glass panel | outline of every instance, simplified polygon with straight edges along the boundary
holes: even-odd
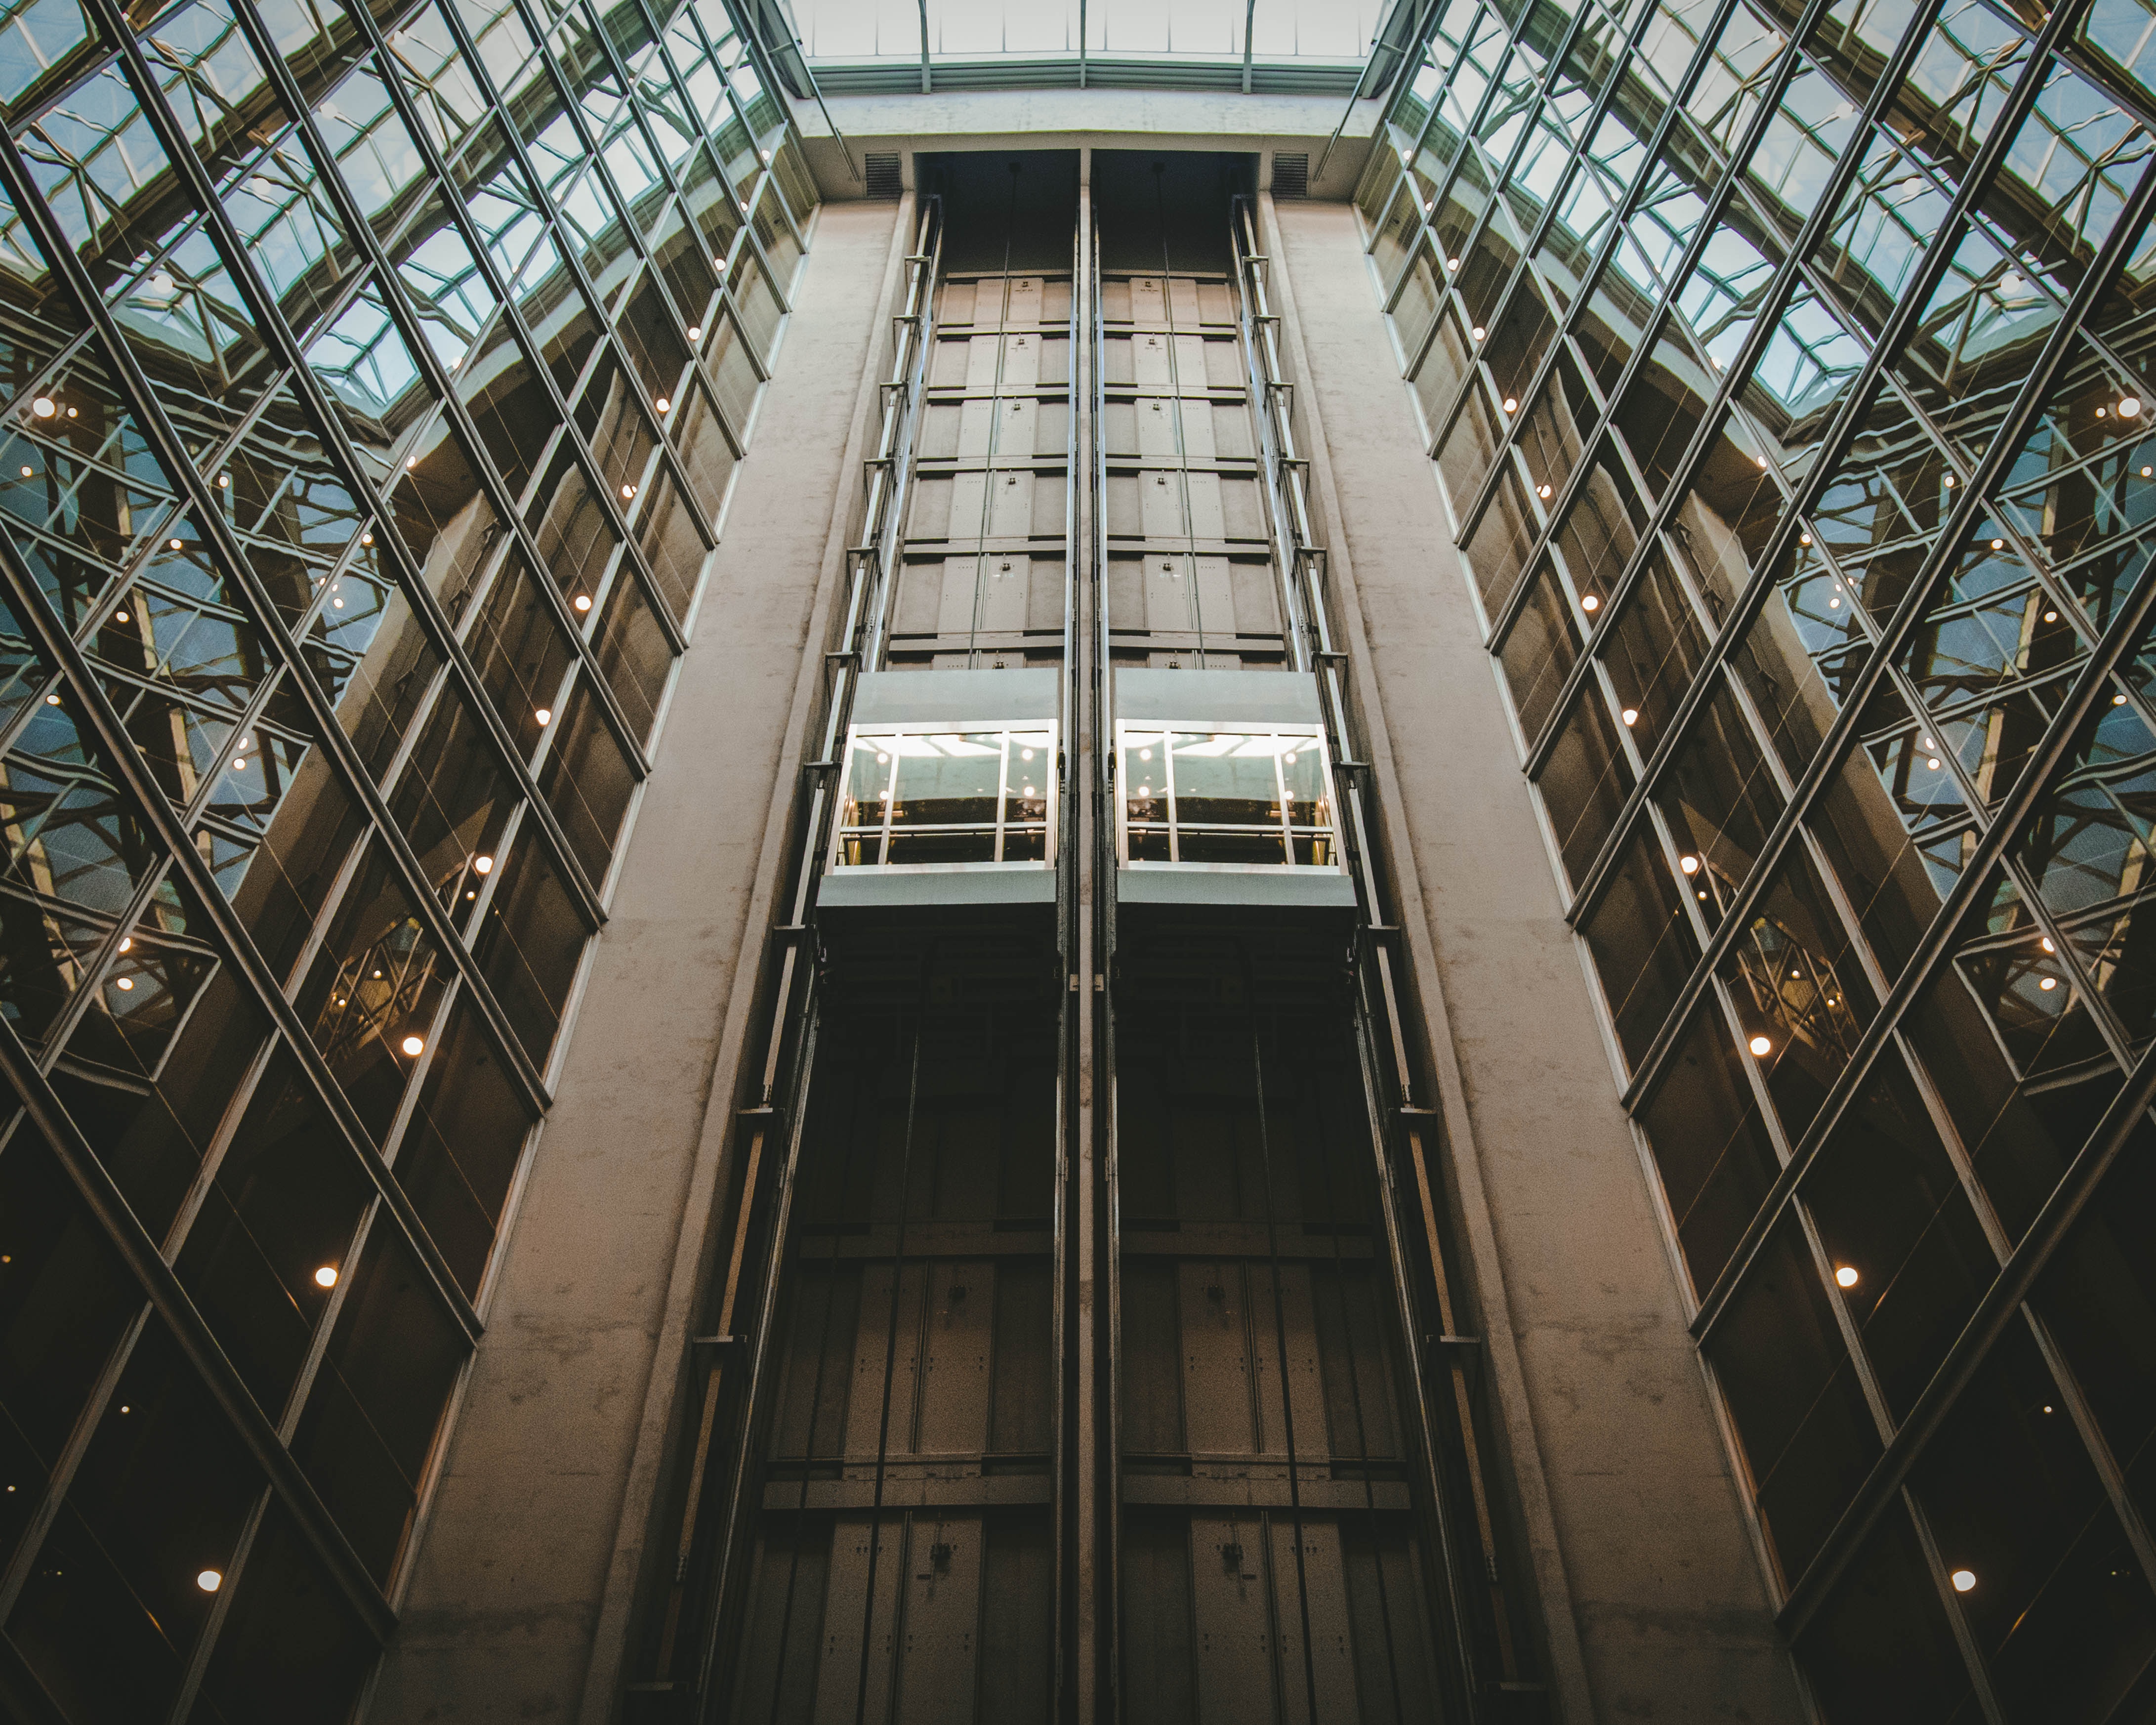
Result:
[[[1648,826],[1642,824],[1614,870],[1600,901],[1580,927],[1600,978],[1619,1042],[1628,1065],[1635,1067],[1651,1045],[1698,957],[1698,942]]]
[[[1715,1002],[1710,999],[1696,1009],[1653,1094],[1640,1110],[1639,1120],[1650,1142],[1680,1247],[1697,1298],[1712,1286],[1771,1188],[1781,1166]]]
[[[1804,1236],[1794,1218],[1787,1218],[1764,1244],[1702,1347],[1727,1402],[1763,1523],[1784,1586],[1792,1585],[1813,1557],[1880,1450],[1879,1438],[1822,1288]]]

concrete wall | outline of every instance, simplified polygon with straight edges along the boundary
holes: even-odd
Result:
[[[1518,760],[1518,752],[1347,205],[1281,203],[1268,247],[1317,446],[1312,454],[1340,609],[1379,769],[1379,795],[1456,1174],[1454,1191],[1489,1334],[1489,1356],[1548,1627],[1559,1715],[1567,1721],[1789,1721],[1804,1717],[1661,1230]]]
[[[860,422],[875,394],[868,373],[901,254],[897,206],[856,203],[824,209],[681,671],[547,1120],[484,1318],[486,1324],[367,1718],[374,1725],[606,1718],[617,1687],[626,1620],[716,1182],[726,1153],[732,1069],[745,1029],[805,711],[839,561],[833,506],[857,483]]]

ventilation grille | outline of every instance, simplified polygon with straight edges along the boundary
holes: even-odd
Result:
[[[1309,157],[1307,152],[1288,153],[1277,151],[1274,156],[1271,190],[1275,198],[1306,198],[1308,195]]]
[[[897,201],[901,196],[901,156],[897,153],[866,152],[864,157],[866,196],[870,200]]]

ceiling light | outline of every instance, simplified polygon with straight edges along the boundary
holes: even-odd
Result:
[[[1504,412],[1510,413],[1516,411],[1517,407],[1517,398],[1508,396],[1504,398],[1502,405]]]
[[[692,343],[700,341],[702,331],[700,326],[692,325],[689,326],[687,333],[689,341]]]
[[[424,1046],[424,1039],[417,1034],[410,1034],[403,1039],[400,1045],[403,1053],[408,1056],[416,1056],[423,1051]]]
[[[2047,609],[2043,614],[2043,620],[2047,624],[2056,624],[2058,620],[2058,613],[2054,609]]]
[[[1449,271],[1457,271],[1460,267],[1460,259],[1455,256],[1447,259],[1446,267]]]
[[[2004,547],[2003,538],[1994,537],[1990,542],[1990,548],[1995,551],[2003,550]]]
[[[182,542],[177,538],[172,538],[168,542],[168,549],[177,552],[182,548]]]
[[[116,979],[116,986],[121,992],[131,992],[133,988],[134,983],[131,978],[123,977]]]
[[[1947,475],[1943,481],[1946,489],[1953,489],[1957,482],[1956,478],[1951,475]]]
[[[1622,710],[1621,716],[1624,724],[1629,727],[1635,725],[1639,714],[1635,708],[1628,707]]]
[[[1861,1279],[1859,1271],[1854,1266],[1842,1266],[1836,1268],[1835,1276],[1837,1285],[1845,1290],[1856,1286]]]
[[[316,1285],[325,1289],[331,1288],[335,1286],[338,1278],[338,1271],[335,1266],[325,1265],[315,1270],[313,1278]]]
[[[1957,1568],[1952,1572],[1950,1579],[1953,1587],[1958,1593],[1967,1593],[1974,1589],[1977,1584],[1977,1577],[1974,1572],[1966,1568]]]
[[[2050,937],[2047,936],[2041,937],[2041,943],[2043,950],[2048,953],[2054,952],[2056,949]]]
[[[542,707],[535,710],[535,716],[537,722],[542,727],[550,723],[552,716],[551,710]]]
[[[670,411],[670,403],[668,397],[660,396],[655,398],[656,409],[660,413],[664,414]]]
[[[1589,593],[1582,598],[1580,603],[1583,610],[1592,613],[1599,608],[1600,601],[1598,596],[1593,593]]]
[[[495,860],[489,855],[481,855],[475,857],[473,865],[475,871],[483,875],[490,872]]]
[[[1537,485],[1537,493],[1539,498],[1546,501],[1552,496],[1552,487],[1547,484]]]
[[[2112,698],[2112,705],[2117,706],[2124,706],[2127,698],[2123,693],[2115,693]]]
[[[1475,326],[1471,331],[1472,338],[1478,342],[1486,338],[1486,331],[1484,327],[1480,326]]]
[[[2142,408],[2139,398],[2131,395],[2120,398],[2117,410],[2121,418],[2130,418],[2137,417]]]
[[[53,417],[56,411],[56,404],[50,397],[40,396],[33,399],[31,409],[33,416],[45,419]]]
[[[26,479],[34,477],[34,471],[33,467],[26,465],[22,466],[20,470],[20,476]]]
[[[215,1593],[220,1586],[223,1579],[222,1573],[216,1569],[207,1568],[198,1572],[195,1579],[198,1589],[205,1593]]]
[[[1763,470],[1766,469],[1768,465],[1767,458],[1763,455],[1754,456],[1757,465]]]
[[[1687,875],[1696,875],[1700,866],[1700,861],[1697,856],[1687,855],[1680,859],[1680,868]]]
[[[118,949],[121,952],[125,953],[131,949],[131,937],[122,937]]]
[[[1763,1057],[1771,1052],[1772,1043],[1769,1038],[1762,1034],[1751,1038],[1748,1045],[1752,1054],[1758,1057]]]
[[[1800,546],[1810,547],[1812,542],[1811,536],[1808,533],[1802,533],[1799,536]]]
[[[620,489],[621,496],[625,501],[631,500],[635,496],[637,487],[632,483],[624,483]]]
[[[2055,990],[2057,986],[2056,978],[2046,977],[2041,979],[2039,986],[2041,991],[2049,992]]]
[[[592,599],[588,594],[578,593],[572,600],[573,608],[580,613],[588,612],[592,605]]]

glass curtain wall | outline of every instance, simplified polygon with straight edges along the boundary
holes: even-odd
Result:
[[[344,1718],[384,1636],[445,1414],[478,1335],[491,1257],[681,649],[805,246],[815,198],[785,111],[727,7],[385,2],[372,9],[33,0],[0,16],[0,1694],[78,1722]]]
[[[1359,193],[1372,275],[1383,300],[1573,922],[1599,979],[1612,1060],[1646,1147],[1786,1628],[1827,1719],[2097,1721],[2146,1714],[2155,1647],[2156,1297],[2146,1245],[2156,1213],[2147,857],[2156,736],[2149,522],[2156,496],[2148,13],[2139,6],[1680,0],[1610,8],[1451,0],[1397,100]]]

